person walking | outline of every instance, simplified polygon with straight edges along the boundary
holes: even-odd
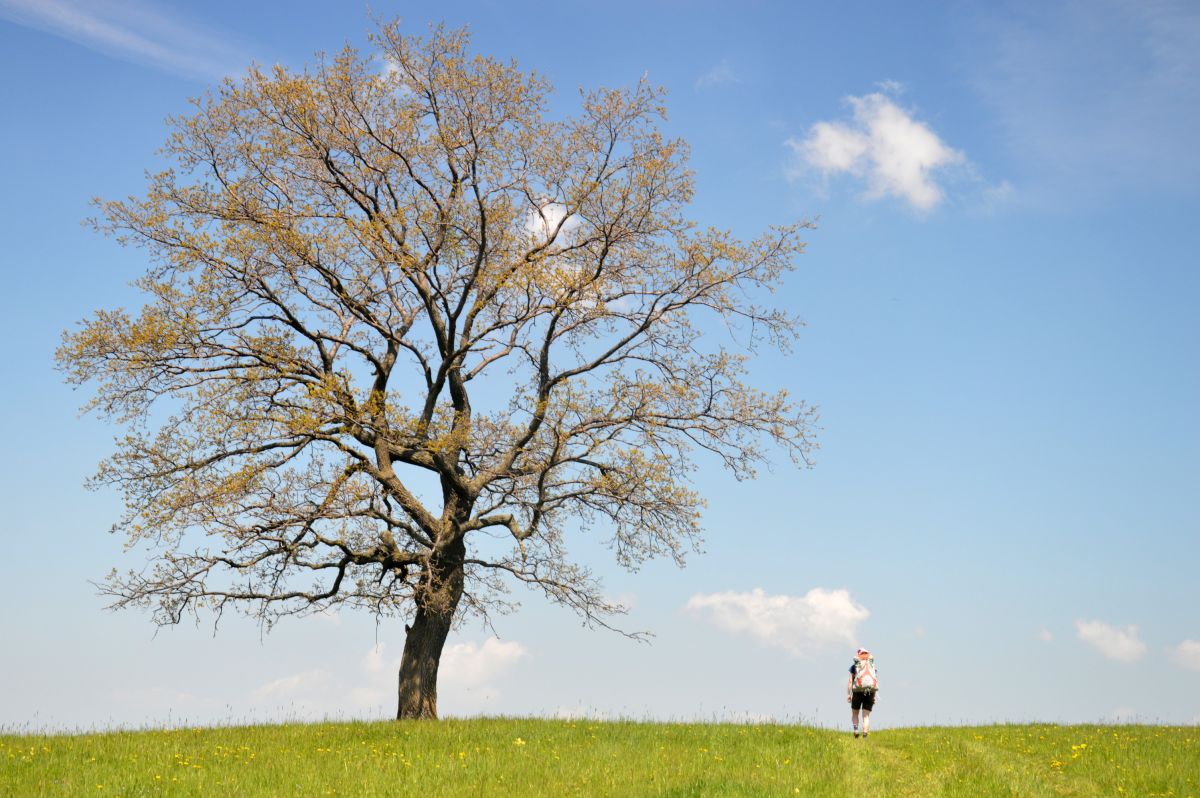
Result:
[[[870,651],[864,648],[858,648],[855,653],[855,657],[849,669],[849,678],[847,684],[847,700],[851,706],[851,716],[854,738],[860,737],[860,716],[861,718],[861,734],[864,738],[869,735],[869,722],[870,714],[873,709],[878,688],[878,680],[873,656]]]

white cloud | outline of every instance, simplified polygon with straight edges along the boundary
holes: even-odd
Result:
[[[170,18],[154,7],[141,2],[114,2],[110,0],[0,0],[0,16],[18,24],[37,29],[127,61],[145,64],[177,74],[211,80],[239,71],[251,60],[229,42],[231,37],[225,33],[205,32],[195,21]]]
[[[1123,662],[1133,662],[1141,658],[1146,652],[1146,644],[1139,639],[1138,628],[1132,625],[1122,628],[1115,627],[1097,620],[1077,620],[1075,626],[1080,640],[1090,645],[1108,659]]]
[[[366,675],[365,680],[356,679],[354,684],[347,692],[349,703],[357,709],[382,709],[389,712],[393,707],[396,695],[396,680],[400,662],[400,656],[390,658],[386,656],[386,644],[379,642],[368,650],[360,663],[361,669]]]
[[[528,650],[516,641],[502,641],[492,636],[480,644],[468,642],[449,645],[443,650],[439,675],[439,687],[447,685],[457,689],[483,688],[492,685],[501,677],[505,675],[519,662],[528,656]]]
[[[524,227],[526,233],[534,244],[541,244],[552,238],[560,244],[568,245],[581,224],[580,216],[568,214],[565,206],[558,202],[546,201],[536,208],[529,208],[526,212]]]
[[[904,92],[905,87],[903,83],[892,79],[886,79],[876,83],[876,86],[886,93],[896,96]]]
[[[396,668],[390,668],[390,663],[385,659],[384,652],[386,647],[384,643],[379,642],[370,649],[364,657],[362,664],[364,670],[368,673],[374,674],[397,669],[399,664],[399,658],[396,658],[395,664]]]
[[[180,723],[185,723],[193,715],[205,716],[224,708],[221,702],[213,697],[167,687],[141,684],[116,689],[107,697],[113,704],[121,706],[142,705],[148,708],[147,717],[172,715]]]
[[[840,124],[819,122],[812,126],[812,131],[808,139],[800,143],[790,138],[788,144],[796,151],[803,154],[806,161],[823,172],[857,172],[871,145],[870,139],[864,134]]]
[[[1188,639],[1183,641],[1176,647],[1172,651],[1172,656],[1174,660],[1179,666],[1189,670],[1200,671],[1200,641]]]
[[[451,713],[468,713],[481,710],[501,697],[499,686],[517,664],[529,656],[528,650],[518,642],[500,640],[493,637],[480,642],[465,642],[446,645],[442,652],[438,677],[439,703],[443,711]],[[399,654],[393,657],[387,656],[385,643],[378,643],[367,652],[360,663],[367,676],[366,684],[359,684],[348,691],[351,703],[360,708],[388,708],[395,699],[396,680],[401,658]]]
[[[1044,627],[1040,629],[1038,635],[1038,639],[1042,641],[1047,643],[1052,642],[1054,638],[1052,633],[1046,628]]]
[[[401,651],[390,655],[385,643],[380,642],[368,649],[359,662],[359,673],[335,672],[317,669],[277,678],[251,691],[249,701],[250,707],[266,710],[287,706],[300,717],[318,718],[350,712],[356,716],[381,714],[385,717],[395,710],[396,680],[401,658]],[[480,643],[466,642],[445,645],[442,655],[438,679],[439,701],[441,711],[450,714],[466,714],[483,710],[500,698],[499,685],[515,666],[529,655],[527,649],[519,643],[489,638]]]
[[[881,93],[873,93],[864,96],[846,98],[854,113],[852,122],[816,122],[804,139],[789,138],[785,143],[792,150],[797,162],[789,171],[790,177],[798,177],[808,169],[815,169],[824,175],[849,174],[866,182],[866,197],[873,199],[889,196],[900,198],[919,210],[930,210],[943,199],[943,190],[934,179],[948,168],[967,165],[965,156],[945,143],[933,130]]]
[[[392,82],[391,89],[400,97],[409,97],[413,95],[413,90],[405,81],[401,65],[389,55],[377,56],[376,63],[380,64],[378,76],[385,81]]]
[[[726,59],[722,60],[695,80],[694,87],[697,91],[717,86],[733,84],[741,82],[733,68]]]
[[[628,611],[635,609],[638,605],[638,593],[631,591],[627,591],[614,596],[606,596],[605,599],[609,603],[623,607]]]
[[[340,626],[342,621],[339,611],[328,608],[325,608],[304,617],[307,619],[323,625]]]
[[[307,671],[275,679],[253,690],[250,697],[258,702],[309,699],[313,694],[321,691],[330,684],[330,674],[322,669],[313,669]]]
[[[854,601],[846,589],[832,590],[816,587],[801,597],[784,595],[768,595],[760,588],[747,593],[727,592],[693,596],[686,605],[687,610],[705,614],[712,623],[725,631],[748,635],[766,645],[781,648],[795,655],[803,656],[815,649],[832,644],[854,644],[857,639],[859,624],[869,617],[869,610]]]

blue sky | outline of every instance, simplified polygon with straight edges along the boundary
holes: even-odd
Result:
[[[569,112],[579,87],[632,84],[644,74],[668,90],[669,132],[691,142],[698,189],[691,217],[751,237],[765,225],[815,217],[820,222],[779,299],[808,322],[795,353],[758,360],[752,378],[820,405],[822,448],[812,471],[779,466],[744,484],[705,462],[696,483],[709,498],[705,550],[681,570],[665,561],[625,574],[596,540],[578,540],[577,551],[633,609],[625,626],[656,633],[651,645],[580,627],[577,619],[529,594],[520,613],[455,632],[445,654],[439,703],[445,714],[588,714],[662,718],[775,718],[845,725],[844,672],[857,644],[876,651],[883,685],[874,724],[1129,720],[1200,723],[1200,692],[1183,688],[1199,674],[1200,428],[1200,277],[1194,243],[1200,196],[1200,9],[1188,2],[869,4],[666,2],[549,4],[505,1],[436,4],[372,2],[373,11],[419,33],[431,22],[470,26],[476,48],[545,74],[558,88],[554,107]],[[83,226],[91,197],[137,193],[165,135],[164,116],[187,111],[187,98],[254,61],[302,66],[314,51],[365,43],[367,12],[341,4],[50,0],[0,0],[0,140],[8,167],[0,196],[0,322],[6,349],[4,458],[0,457],[3,727],[33,729],[390,714],[402,625],[349,614],[286,622],[267,636],[243,619],[155,631],[145,615],[106,612],[89,581],[132,564],[108,529],[121,512],[116,495],[81,487],[118,431],[77,412],[85,397],[62,383],[51,362],[61,332],[96,308],[140,303],[129,283],[145,264]]]

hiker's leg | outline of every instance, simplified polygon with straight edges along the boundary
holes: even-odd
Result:
[[[858,731],[859,719],[859,709],[852,709],[852,726],[854,730]]]
[[[861,713],[862,717],[862,729],[863,733],[869,733],[869,723],[870,711],[864,708]]]

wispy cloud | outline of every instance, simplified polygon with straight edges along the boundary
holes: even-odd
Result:
[[[846,121],[821,121],[814,124],[803,138],[789,138],[785,143],[793,152],[794,160],[788,174],[795,179],[814,169],[825,177],[846,173],[864,182],[868,199],[890,196],[902,199],[918,210],[928,211],[942,201],[944,192],[938,180],[949,168],[965,166],[968,162],[964,155],[947,144],[925,123],[917,119],[912,111],[901,107],[883,93],[873,93],[858,97],[847,97],[853,118]]]
[[[331,681],[331,674],[323,669],[314,669],[277,678],[266,683],[251,691],[251,699],[256,702],[286,701],[298,698],[306,698],[316,693],[324,692]]]
[[[285,708],[289,716],[308,719],[331,717],[387,717],[395,710],[396,680],[401,658],[401,651],[389,649],[383,642],[374,645],[357,660],[351,660],[341,667],[318,668],[280,676],[249,690],[239,708],[251,713],[271,714]],[[496,710],[504,681],[530,656],[526,647],[517,642],[488,638],[480,642],[466,641],[446,645],[442,653],[438,682],[440,711],[445,714],[460,715]]]
[[[1079,620],[1075,623],[1078,638],[1094,648],[1107,658],[1116,661],[1129,663],[1136,661],[1144,655],[1147,649],[1146,644],[1140,639],[1137,627],[1132,625],[1121,628],[1115,627],[1098,620]]]
[[[517,641],[502,641],[492,636],[481,643],[468,641],[446,645],[441,656],[438,680],[440,702],[444,711],[451,713],[469,713],[487,708],[501,697],[501,684],[520,663],[528,659],[529,651]],[[362,660],[362,670],[367,676],[365,682],[354,686],[348,693],[354,706],[367,709],[385,707],[395,700],[395,681],[400,663],[399,653],[389,656],[383,642],[370,649]]]
[[[703,615],[718,628],[737,634],[745,634],[765,645],[783,649],[795,655],[804,656],[817,649],[836,644],[853,645],[857,640],[859,625],[869,617],[869,610],[854,601],[846,589],[832,590],[816,587],[807,592],[804,596],[768,595],[760,588],[747,592],[724,592],[694,595],[687,603],[686,609]]]
[[[110,0],[0,0],[0,16],[21,25],[43,31],[117,58],[192,78],[215,80],[242,70],[250,61],[248,54],[231,41],[232,36],[205,29],[194,20],[169,16],[153,5],[142,2],[114,2]]]
[[[1089,3],[1046,3],[1027,6],[1020,14],[989,7],[970,25],[960,26],[969,36],[970,57],[965,59],[970,80],[1016,165],[1021,171],[1022,194],[1046,204],[1074,206],[1090,198],[1119,197],[1131,190],[1156,191],[1167,189],[1194,191],[1200,183],[1200,160],[1194,156],[1200,133],[1200,5],[1184,0],[1099,0]]]
[[[719,86],[739,83],[740,79],[733,67],[726,59],[722,60],[697,78],[694,84],[695,90],[702,90]]]
[[[1200,640],[1193,640],[1189,639],[1183,641],[1171,651],[1172,657],[1176,663],[1181,667],[1190,670],[1200,671]]]

